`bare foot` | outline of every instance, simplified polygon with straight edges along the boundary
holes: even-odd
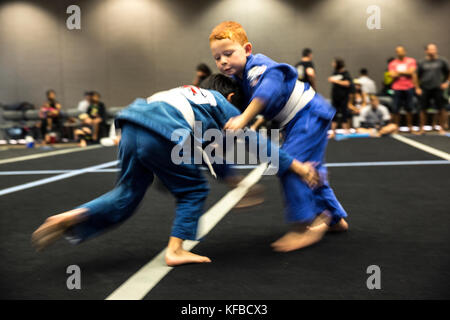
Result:
[[[175,251],[167,250],[166,254],[165,259],[167,265],[172,267],[184,264],[197,263],[210,263],[211,261],[208,257],[204,256],[201,256],[185,250],[184,249],[180,249]]]
[[[287,245],[296,239],[298,240],[306,231],[306,227],[302,228],[304,229],[298,228],[296,229],[288,232],[283,236],[271,244],[271,247],[275,249],[283,247]]]
[[[288,252],[301,249],[311,245],[320,241],[329,228],[326,223],[322,223],[313,228],[306,228],[306,231],[302,232],[290,232],[283,237],[272,245],[274,251],[281,252]]]
[[[448,132],[444,129],[440,129],[439,132],[440,135],[446,135],[447,133]]]
[[[328,232],[344,232],[348,230],[348,224],[342,217],[339,222],[334,225],[330,227],[329,228]]]
[[[80,208],[56,215],[47,218],[45,222],[32,234],[32,243],[36,250],[40,251],[44,249],[48,246],[56,241],[63,236],[64,232],[69,228],[77,223],[81,222],[84,219],[81,214],[88,210],[85,208]]]
[[[348,224],[342,217],[339,221],[339,222],[330,227],[329,224],[330,224],[330,220],[329,216],[324,213],[322,213],[322,214],[317,217],[319,218],[315,219],[315,222],[308,228],[313,229],[323,224],[327,224],[328,228],[328,232],[344,232],[348,230]]]

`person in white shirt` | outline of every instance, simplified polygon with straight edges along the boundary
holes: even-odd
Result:
[[[372,79],[368,77],[368,71],[366,68],[362,68],[360,71],[360,76],[358,79],[362,87],[363,93],[364,91],[367,95],[372,94],[376,94],[377,92],[376,84],[375,83]]]
[[[87,90],[84,94],[84,99],[79,102],[78,105],[77,109],[81,112],[84,113],[86,113],[90,104],[90,100],[91,92],[87,92]]]
[[[368,133],[374,137],[379,137],[391,134],[398,130],[398,126],[394,123],[390,123],[391,118],[390,113],[387,107],[379,104],[379,100],[377,96],[373,95],[370,95],[370,104],[362,108],[360,114],[361,127],[357,129],[357,133]]]

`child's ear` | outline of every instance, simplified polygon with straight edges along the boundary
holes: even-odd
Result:
[[[252,44],[249,42],[248,42],[244,44],[244,47],[243,45],[246,55],[247,58],[250,54],[251,56],[252,50]]]
[[[229,93],[226,98],[227,100],[227,101],[231,102],[232,97],[236,94],[233,92],[231,93]]]

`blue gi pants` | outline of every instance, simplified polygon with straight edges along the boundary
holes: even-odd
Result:
[[[327,132],[330,126],[332,116],[321,111],[325,110],[321,104],[329,104],[324,98],[317,94],[312,101],[300,111],[297,114],[288,124],[285,130],[286,139],[281,149],[300,161],[319,162],[317,168],[322,177],[326,177],[327,171],[324,160],[327,143]],[[319,214],[326,210],[330,212],[332,216],[332,220],[331,225],[335,224],[342,218],[348,216],[334,194],[326,179],[322,186],[313,190],[309,188],[307,184],[291,171],[289,171],[280,177],[282,183],[286,209],[286,219],[288,222],[309,223]]]
[[[147,189],[153,181],[155,173],[176,199],[176,214],[172,229],[171,235],[182,239],[195,240],[198,220],[203,212],[203,206],[209,191],[209,185],[196,164],[174,164],[171,159],[171,153],[174,143],[144,128],[127,122],[123,125],[121,141],[119,147],[119,155],[121,170],[115,188],[102,196],[80,206],[79,208],[88,208],[87,219],[69,230],[66,235],[71,242],[77,243],[93,237],[109,228],[122,222],[132,215],[144,196]]]

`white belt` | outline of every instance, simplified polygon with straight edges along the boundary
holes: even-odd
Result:
[[[283,128],[289,121],[293,119],[295,115],[313,99],[315,92],[311,86],[308,90],[304,91],[304,83],[300,81],[296,81],[295,86],[287,102],[283,108],[273,119],[274,120],[280,123],[280,127]]]
[[[159,92],[147,98],[147,103],[154,102],[164,102],[168,104],[178,110],[183,116],[193,131],[195,123],[195,118],[193,110],[191,105],[187,99],[182,95],[176,93],[176,89],[173,91],[171,90]],[[202,155],[202,157],[208,168],[211,174],[216,178],[218,178],[213,168],[210,160],[208,156],[200,146],[196,146],[196,148]]]

